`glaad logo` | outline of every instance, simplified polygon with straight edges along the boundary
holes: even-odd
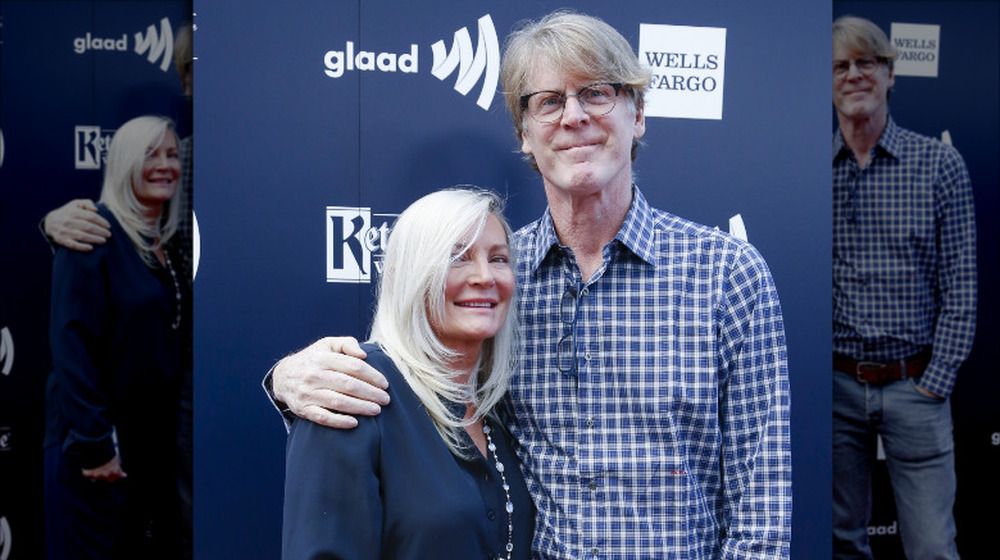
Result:
[[[898,535],[898,521],[893,521],[892,525],[872,526],[868,526],[867,531],[869,536],[875,536]]]
[[[108,148],[115,130],[103,130],[98,126],[83,125],[74,127],[75,169],[90,169],[94,170],[101,169],[102,165],[106,160]]]
[[[483,86],[476,104],[487,111],[495,97],[499,76],[499,44],[491,16],[487,14],[478,19],[478,43],[474,53],[472,47],[472,40],[467,28],[463,27],[454,33],[451,50],[447,52],[443,39],[432,44],[433,63],[431,74],[442,81],[458,70],[454,89],[465,97],[482,78]],[[347,71],[374,71],[416,74],[419,70],[419,45],[411,44],[408,53],[379,52],[363,50],[353,42],[347,40],[344,50],[331,50],[324,54],[325,74],[331,78],[339,78]]]
[[[158,60],[161,71],[167,72],[172,62],[173,50],[173,32],[168,18],[164,17],[159,21],[159,31],[155,24],[148,25],[144,35],[141,31],[134,33],[134,52],[141,56],[145,55],[149,62],[156,65]],[[81,55],[89,51],[113,51],[128,52],[128,34],[123,33],[119,38],[103,38],[94,36],[88,31],[85,36],[75,38],[73,42],[74,52]]]
[[[9,557],[12,543],[10,527],[6,517],[0,517],[0,560],[7,560]]]
[[[12,371],[14,360],[14,347],[10,331],[6,326],[0,330],[0,373],[8,377]]]
[[[327,255],[327,281],[343,283],[371,283],[373,269],[381,273],[382,257],[392,224],[397,214],[373,214],[370,208],[332,207],[326,207]]]
[[[148,25],[145,36],[140,32],[134,33],[135,43],[134,50],[136,54],[142,55],[148,52],[147,58],[148,62],[155,64],[157,59],[161,58],[160,69],[165,73],[171,65],[173,52],[173,35],[169,19],[165,17],[160,20],[160,30],[158,35],[155,25]]]
[[[432,75],[443,81],[458,67],[459,71],[454,89],[463,95],[467,94],[485,73],[483,85],[477,104],[484,110],[488,110],[494,97],[499,77],[499,50],[497,36],[491,17],[487,14],[478,19],[478,44],[474,56],[469,31],[464,27],[454,33],[451,51],[446,53],[443,39],[438,41],[432,45],[433,60]]]

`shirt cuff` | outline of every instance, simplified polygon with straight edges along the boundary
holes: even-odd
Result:
[[[282,417],[286,431],[290,430],[291,425],[296,417],[291,411],[285,403],[277,399],[273,391],[273,372],[278,363],[275,363],[269,370],[262,381],[262,387],[271,403]]]

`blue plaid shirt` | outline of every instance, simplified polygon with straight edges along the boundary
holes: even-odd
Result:
[[[514,243],[518,261],[519,311],[525,347],[510,390],[511,422],[529,487],[538,508],[534,549],[536,559],[787,558],[790,543],[791,481],[787,355],[779,301],[767,266],[755,248],[726,234],[651,208],[637,188],[633,204],[616,238],[603,249],[604,264],[588,282],[582,280],[571,251],[559,244],[549,213],[516,233]]]
[[[873,148],[868,164],[861,170],[838,130],[833,140],[833,319],[834,351],[861,360],[884,361],[899,360],[931,347],[933,356],[919,383],[923,388],[946,397],[951,394],[958,368],[968,355],[973,341],[976,317],[976,247],[973,192],[964,162],[954,147],[899,127],[890,119],[877,145]]]

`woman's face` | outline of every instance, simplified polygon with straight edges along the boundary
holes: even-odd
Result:
[[[176,136],[169,130],[159,145],[151,146],[147,149],[142,171],[142,179],[139,185],[134,186],[134,192],[137,199],[143,206],[151,208],[159,208],[173,196],[178,186],[181,170]]]
[[[445,346],[462,353],[469,351],[477,352],[483,341],[496,335],[505,323],[514,288],[514,273],[510,264],[510,253],[505,231],[501,223],[494,215],[490,214],[478,239],[450,265],[445,286],[445,307],[441,320],[432,319],[432,324],[439,339]]]

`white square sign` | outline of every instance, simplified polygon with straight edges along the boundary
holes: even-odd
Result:
[[[722,120],[726,33],[726,28],[699,27],[656,24],[640,24],[639,53],[640,62],[651,68],[653,77],[646,99],[646,116]]]
[[[940,43],[940,25],[934,25],[899,23],[891,23],[891,42],[896,47],[898,54],[894,64],[894,75],[901,76],[937,77]]]

